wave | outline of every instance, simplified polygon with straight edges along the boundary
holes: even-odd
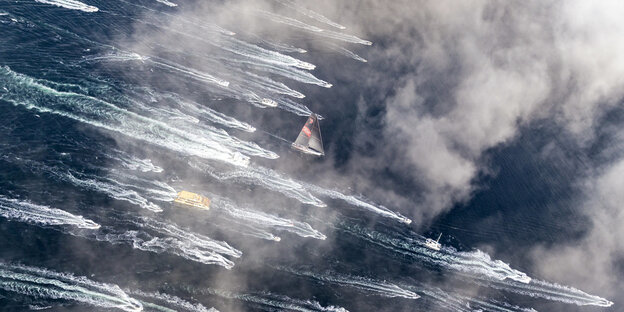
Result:
[[[85,12],[96,12],[100,10],[97,7],[89,5],[86,4],[76,0],[34,0],[37,2],[41,3],[50,4],[61,7],[74,10],[79,10]]]
[[[10,199],[0,195],[0,214],[1,216],[10,220],[17,220],[22,222],[33,223],[41,225],[49,225],[54,226],[67,225],[85,229],[96,229],[100,228],[100,225],[91,220],[85,218],[81,216],[72,214],[62,210],[45,206],[34,204],[27,201],[22,201],[15,199]]]
[[[42,299],[56,300],[61,299],[74,301],[87,304],[98,307],[109,308],[115,308],[130,312],[142,311],[143,307],[140,302],[130,297],[116,285],[101,283],[93,281],[84,277],[77,277],[68,273],[59,273],[45,269],[21,265],[13,265],[0,263],[0,289]]]
[[[101,128],[123,134],[130,137],[147,142],[188,155],[227,162],[240,166],[248,166],[249,158],[237,152],[232,151],[215,141],[173,128],[164,123],[125,110],[105,101],[89,96],[72,92],[59,91],[44,85],[33,78],[14,72],[5,66],[0,68],[0,80],[5,86],[5,92],[0,94],[0,99],[19,105],[42,112],[50,113],[66,117]]]

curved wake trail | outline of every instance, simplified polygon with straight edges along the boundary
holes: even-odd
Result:
[[[25,295],[37,298],[55,300],[69,300],[104,308],[115,308],[130,312],[143,311],[143,306],[138,301],[130,297],[116,285],[101,283],[90,280],[84,277],[77,277],[71,274],[65,273],[59,273],[40,268],[18,265],[11,265],[0,262],[0,289]]]
[[[314,229],[307,223],[286,219],[256,211],[238,208],[230,201],[213,195],[211,198],[212,199],[211,206],[229,214],[230,216],[246,222],[249,227],[251,223],[261,228],[268,228],[291,232],[302,237],[309,237],[322,240],[326,239],[326,236]]]
[[[365,293],[373,293],[385,297],[393,298],[394,297],[400,297],[410,299],[417,299],[421,297],[413,291],[404,289],[395,284],[359,276],[344,275],[334,272],[330,272],[318,273],[293,269],[279,266],[273,268],[299,276],[309,278],[317,281],[321,283],[330,283],[345,287],[354,288],[364,292]]]
[[[37,2],[42,3],[49,4],[65,8],[75,10],[79,10],[85,12],[96,12],[100,10],[97,7],[89,5],[86,4],[76,0],[34,0]]]
[[[99,229],[100,225],[91,220],[85,218],[81,216],[72,214],[62,210],[15,199],[11,199],[0,195],[0,216],[10,220],[16,220],[21,222],[32,223],[45,226],[62,226],[66,225],[84,229]]]
[[[532,297],[541,298],[554,301],[582,306],[593,305],[591,306],[609,307],[613,305],[613,302],[601,297],[589,294],[575,288],[539,280],[532,279],[530,283],[527,284],[519,283],[512,281],[503,281],[491,283],[483,283],[484,286],[488,286],[497,289],[509,292]]]
[[[332,21],[326,17],[314,11],[305,8],[299,5],[295,1],[289,0],[275,0],[278,2],[286,6],[296,10],[298,12],[308,17],[320,22],[342,30],[346,29],[346,27]]]
[[[207,308],[199,303],[194,304],[175,296],[157,292],[145,292],[138,290],[125,290],[125,292],[130,294],[140,300],[145,309],[152,309],[157,311],[170,312],[180,311],[199,312],[220,312],[213,308]]]
[[[30,109],[63,116],[101,128],[126,135],[133,138],[151,143],[183,154],[227,162],[239,166],[248,166],[249,158],[238,152],[232,151],[217,142],[171,127],[162,122],[138,115],[96,98],[72,92],[59,91],[49,87],[30,77],[16,73],[5,66],[0,68],[0,80],[4,85],[4,93],[0,93],[0,99],[11,102],[15,105],[23,105]]]
[[[203,289],[199,289],[183,286],[182,289],[190,294],[199,295],[213,295],[228,299],[234,299],[243,301],[258,308],[268,311],[283,311],[306,312],[347,312],[349,311],[341,307],[331,306],[323,307],[318,302],[311,300],[304,300],[292,298],[282,295],[278,295],[266,292],[262,293],[237,293],[225,290],[213,289],[207,288]]]

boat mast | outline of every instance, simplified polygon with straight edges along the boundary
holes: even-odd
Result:
[[[441,232],[437,240],[436,241],[436,242],[440,242],[439,241],[441,237],[442,233]]]

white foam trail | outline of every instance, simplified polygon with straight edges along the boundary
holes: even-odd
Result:
[[[284,84],[280,82],[276,82],[269,78],[256,75],[250,72],[243,72],[246,76],[244,78],[247,84],[250,85],[260,87],[262,91],[274,93],[287,95],[296,98],[305,98],[305,95],[297,91],[293,90]],[[243,74],[242,70],[240,74]]]
[[[227,213],[231,216],[237,218],[264,228],[271,228],[291,232],[302,237],[310,237],[322,240],[326,239],[326,236],[314,229],[307,223],[286,219],[256,211],[236,207],[234,203],[226,199],[215,196],[211,196],[211,206]]]
[[[270,169],[261,167],[249,167],[244,170],[229,170],[222,172],[207,164],[193,161],[189,161],[190,166],[205,173],[218,180],[228,182],[235,182],[256,185],[281,193],[288,197],[295,199],[305,204],[313,205],[319,207],[325,207],[326,205],[307,191],[301,184],[296,182],[291,179],[282,177],[280,174]]]
[[[125,174],[113,171],[109,171],[104,168],[97,168],[108,173],[108,177],[103,177],[77,172],[67,168],[59,167],[51,167],[34,161],[21,159],[21,158],[7,156],[3,158],[14,163],[19,163],[28,166],[28,170],[36,170],[43,173],[48,174],[58,179],[75,185],[81,188],[102,193],[118,200],[126,201],[146,209],[156,212],[163,211],[160,207],[146,198],[146,196],[150,196],[152,200],[156,200],[168,202],[173,200],[177,194],[175,190],[165,183],[158,181],[141,179],[135,176]]]
[[[332,47],[332,49],[336,51],[342,55],[353,59],[364,63],[367,63],[368,61],[357,54],[345,48],[337,46]]]
[[[443,307],[451,311],[458,312],[488,311],[501,312],[538,312],[533,309],[516,306],[505,302],[499,302],[494,300],[469,297],[456,293],[450,293],[439,288],[420,284],[418,285],[401,285],[401,287],[411,290],[422,296],[424,300],[430,300],[435,302],[437,306]]]
[[[252,44],[230,37],[221,37],[217,45],[221,48],[232,53],[261,61],[267,63],[296,67],[308,70],[313,70],[316,66],[310,63],[299,60],[290,56],[285,55],[278,52],[268,50]]]
[[[205,21],[195,20],[191,20],[187,15],[186,18],[180,20],[181,22],[196,26],[210,32],[215,32],[230,36],[237,34],[225,29],[215,24],[205,23]],[[121,0],[117,0],[124,3],[130,5],[137,7],[156,13],[164,15],[170,17],[175,17],[175,15],[165,12],[134,3]]]
[[[412,233],[410,237],[397,233],[393,233],[397,236],[391,237],[386,234],[370,230],[356,225],[342,224],[341,229],[348,233],[374,244],[397,253],[414,258],[429,266],[440,267],[477,280],[498,281],[508,279],[512,279],[521,282],[526,283],[531,280],[526,274],[517,270],[513,269],[507,264],[499,260],[493,260],[486,254],[478,250],[469,252],[459,252],[450,247],[444,247],[439,251],[434,251],[424,246],[424,238]]]
[[[295,102],[288,98],[281,98],[277,99],[279,107],[285,110],[295,114],[299,116],[303,116],[307,117],[311,115],[312,111],[306,106],[302,104]]]
[[[349,311],[341,307],[333,306],[324,307],[317,302],[312,300],[304,300],[292,298],[282,295],[278,295],[266,292],[256,294],[246,293],[237,293],[225,290],[205,288],[206,289],[199,289],[187,287],[182,287],[183,290],[192,294],[210,295],[214,295],[229,299],[237,299],[270,311],[285,311],[308,312],[347,312]]]
[[[251,60],[239,58],[227,58],[229,59],[221,58],[225,62],[243,64],[253,69],[259,70],[291,79],[304,83],[308,84],[312,84],[327,88],[333,87],[331,86],[333,85],[316,77],[309,72],[295,68],[279,66],[278,65],[268,64]]]
[[[518,294],[532,297],[541,298],[553,301],[584,306],[590,305],[594,306],[609,307],[613,305],[613,302],[601,297],[589,294],[575,288],[539,280],[532,279],[530,283],[526,284],[513,281],[504,281],[489,283],[482,283],[482,285]]]
[[[73,184],[80,187],[97,191],[106,194],[111,197],[120,200],[126,201],[152,211],[157,212],[161,212],[163,209],[154,203],[149,201],[138,193],[137,191],[126,188],[122,185],[115,183],[108,183],[105,181],[98,180],[97,178],[81,177],[76,176],[70,172],[67,172],[67,174],[60,177]]]
[[[381,281],[365,277],[348,275],[343,275],[338,273],[332,272],[317,273],[313,272],[297,270],[285,267],[275,267],[276,269],[290,273],[299,276],[310,278],[318,281],[322,283],[330,283],[346,287],[354,288],[367,293],[373,293],[385,297],[393,298],[394,297],[400,297],[410,299],[417,299],[421,297],[413,291],[404,289],[394,284],[385,281]]]
[[[76,0],[34,0],[37,2],[42,3],[49,4],[65,8],[74,10],[78,10],[86,12],[96,12],[100,10],[97,7],[89,5],[86,4]]]
[[[344,201],[352,205],[360,207],[385,217],[394,219],[399,221],[403,223],[409,224],[413,221],[410,219],[405,217],[398,212],[394,212],[387,208],[383,206],[369,203],[364,200],[351,195],[346,195],[334,190],[325,189],[311,184],[303,184],[303,186],[311,192],[322,195],[327,196],[334,199],[339,199]]]
[[[323,29],[313,26],[292,18],[276,14],[262,10],[257,11],[262,15],[275,22],[287,25],[306,30],[312,32],[322,32]]]
[[[140,299],[144,307],[150,307],[162,311],[168,312],[173,311],[206,312],[218,312],[218,310],[211,308],[207,308],[199,303],[192,303],[175,296],[157,292],[145,292],[138,290],[127,290],[124,291],[130,294],[136,298]],[[157,303],[149,302],[147,300],[158,302]]]
[[[284,24],[292,26],[306,31],[318,36],[346,42],[359,44],[366,45],[372,45],[372,42],[356,37],[356,36],[323,29],[310,25],[294,19],[276,14],[270,13],[265,11],[261,11],[261,14],[266,17],[275,22]]]
[[[133,155],[131,155],[123,151],[117,149],[113,149],[113,153],[107,153],[105,151],[106,156],[119,162],[124,167],[131,170],[137,170],[143,172],[150,172],[159,173],[163,171],[163,168],[156,166],[152,163],[151,159],[141,159]]]
[[[84,277],[77,277],[71,274],[65,273],[59,273],[39,268],[20,265],[12,265],[0,263],[0,288],[4,290],[21,294],[37,298],[56,300],[60,299],[76,301],[98,307],[109,308],[115,308],[130,312],[142,311],[143,307],[138,301],[130,297],[116,285],[101,283],[90,280]]]
[[[199,249],[204,249],[238,258],[242,257],[242,252],[232,247],[225,242],[217,241],[203,235],[187,231],[179,227],[172,223],[166,223],[146,217],[141,217],[139,222],[134,223],[143,227],[171,237],[175,238]]]
[[[100,228],[100,225],[91,220],[85,218],[81,216],[69,213],[63,210],[35,204],[26,201],[22,201],[15,199],[10,199],[0,195],[0,214],[1,216],[10,220],[17,220],[24,222],[33,223],[43,225],[50,225],[54,226],[65,225],[73,226],[86,229],[96,229]]]
[[[254,38],[254,40],[256,40],[267,46],[271,49],[275,50],[279,52],[290,53],[298,53],[302,54],[308,52],[304,49],[300,48],[287,44],[280,42],[278,42],[270,41],[253,34],[247,34]]]
[[[81,236],[100,241],[105,241],[114,244],[129,244],[136,249],[158,253],[165,252],[179,256],[192,261],[207,264],[214,264],[222,266],[227,269],[233,268],[234,263],[222,255],[226,255],[239,258],[243,253],[224,242],[214,240],[206,236],[199,234],[190,232],[171,223],[167,223],[146,217],[134,218],[128,217],[124,219],[116,220],[119,222],[130,222],[139,228],[136,230],[120,231],[114,228],[104,227],[99,232],[92,234],[86,233],[71,233],[75,235]]]
[[[185,132],[192,133],[200,137],[207,137],[214,141],[218,141],[221,145],[246,155],[266,158],[271,159],[276,159],[280,156],[271,151],[265,149],[252,142],[243,141],[235,137],[230,136],[225,130],[216,128],[205,124],[198,124],[198,120],[179,111],[174,113],[170,110],[149,106],[139,101],[129,99],[128,101],[132,102],[135,107],[149,113],[149,117],[153,118],[164,123],[168,123],[172,127]]]
[[[240,166],[247,166],[249,162],[248,157],[229,149],[215,141],[173,128],[162,122],[139,115],[120,108],[112,104],[93,97],[71,92],[62,92],[46,86],[27,76],[13,72],[7,66],[0,67],[0,80],[9,91],[4,93],[0,92],[0,98],[16,105],[23,105],[30,109],[60,115],[98,127],[119,133],[188,155],[228,162]]]
[[[95,56],[83,56],[83,61],[119,61],[123,62],[128,61],[139,61],[143,62],[149,59],[149,57],[140,55],[141,54],[116,50],[105,55]]]
[[[165,0],[155,0],[160,3],[161,3],[170,7],[176,7],[179,6],[175,3]]]
[[[169,62],[170,64],[167,63],[163,60],[158,61],[151,59],[152,63],[163,68],[169,69],[180,73],[186,76],[202,81],[215,84],[222,87],[228,87],[231,82],[216,77],[212,75],[202,72],[191,69],[182,65]]]
[[[227,127],[237,129],[248,132],[255,132],[256,128],[247,123],[238,120],[234,118],[221,113],[214,110],[208,107],[192,102],[179,99],[179,105],[184,108],[195,112],[199,115],[208,120],[212,122],[220,124]]]
[[[326,30],[322,32],[314,33],[319,36],[351,43],[366,45],[370,46],[372,43],[371,41],[365,40],[352,35],[344,34],[332,31]]]
[[[342,30],[346,29],[346,27],[332,21],[326,17],[314,11],[305,8],[299,5],[295,1],[287,0],[275,0],[284,5],[294,9],[300,13],[308,17],[331,26]]]

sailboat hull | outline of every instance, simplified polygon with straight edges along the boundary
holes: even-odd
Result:
[[[315,156],[319,157],[324,156],[324,153],[319,152],[309,148],[305,146],[300,145],[292,142],[291,147],[294,149],[306,154]]]

